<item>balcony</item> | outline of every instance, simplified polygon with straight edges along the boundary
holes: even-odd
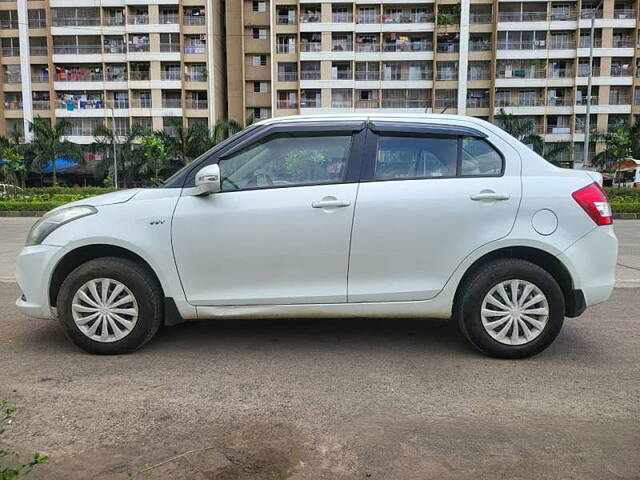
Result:
[[[469,19],[471,24],[488,24],[492,23],[492,14],[490,13],[470,13],[469,15]]]
[[[350,70],[339,70],[334,72],[332,76],[332,80],[353,80],[353,72]]]
[[[147,69],[142,71],[130,71],[129,74],[129,80],[134,81],[146,81],[150,80],[150,73]]]
[[[546,134],[566,135],[571,133],[571,127],[567,125],[549,125],[546,129]]]
[[[335,23],[353,23],[354,19],[353,14],[350,12],[333,12],[332,15],[332,22]]]
[[[382,98],[382,108],[409,108],[418,109],[416,108],[424,109],[428,108],[432,105],[430,99],[417,99],[413,100],[409,99]]]
[[[580,77],[588,77],[589,75],[589,66],[584,64],[580,64],[578,68],[577,76]],[[599,77],[600,75],[600,67],[595,65],[592,68],[592,76],[595,77]]]
[[[425,13],[408,13],[402,13],[384,14],[382,19],[384,24],[405,24],[428,23],[434,23],[434,18],[433,14]]]
[[[32,83],[48,83],[49,81],[49,77],[47,74],[37,73],[32,73],[31,75],[31,79]]]
[[[127,15],[127,24],[130,25],[148,25],[149,23],[149,15],[147,14],[140,14],[136,15]]]
[[[542,50],[546,49],[546,41],[509,41],[499,40],[497,44],[497,50]]]
[[[561,68],[559,69],[550,69],[549,74],[549,78],[568,78],[573,77],[574,73],[574,72],[573,68]]]
[[[161,14],[159,18],[160,24],[178,24],[179,22],[179,15],[177,14]]]
[[[190,99],[186,99],[186,108],[189,109],[200,109],[200,110],[209,108],[208,107],[208,100]]]
[[[28,27],[31,28],[45,28],[46,24],[46,20],[43,18],[36,18],[32,19],[28,19]]]
[[[61,73],[56,73],[54,79],[58,82],[82,82],[103,81],[103,76],[102,72],[97,73],[92,71],[86,70],[79,70],[77,71]]]
[[[550,16],[550,21],[575,21],[577,18],[577,12],[572,10],[562,11],[552,12]]]
[[[150,44],[148,43],[129,43],[128,46],[128,51],[131,53],[136,53],[149,52],[150,50]]]
[[[48,100],[34,100],[32,101],[33,109],[36,110],[46,111],[50,110],[50,101]]]
[[[503,68],[499,67],[496,73],[496,77],[500,79],[506,79],[537,78],[545,78],[545,69],[536,68],[534,69],[525,67],[523,68],[513,68],[509,70]]]
[[[63,45],[61,46],[53,46],[53,54],[74,55],[99,54],[103,51],[100,45]],[[46,47],[42,47],[45,48],[46,52]]]
[[[292,54],[296,53],[296,47],[295,43],[287,43],[285,44],[277,44],[276,47],[276,52],[280,54]]]
[[[52,26],[55,27],[83,26],[100,26],[100,17],[58,17],[52,19]]]
[[[103,17],[103,25],[106,26],[123,26],[124,24],[124,16],[120,15],[121,16],[107,16]]]
[[[104,109],[104,102],[101,97],[96,99],[86,100],[76,100],[68,99],[70,100],[56,99],[56,108],[70,110],[70,105],[73,110],[81,110]]]
[[[457,70],[437,70],[436,75],[436,80],[441,81],[454,81],[458,79],[458,74]]]
[[[451,98],[436,98],[435,103],[435,108],[440,109],[457,108],[457,99]]]
[[[581,36],[579,42],[579,48],[590,48],[591,44],[591,37],[589,36]],[[594,40],[593,44],[594,48],[601,48],[602,46],[602,41],[601,37],[595,37]]]
[[[319,11],[317,12],[302,13],[300,16],[300,22],[303,23],[320,23],[321,19],[321,14]]]
[[[576,98],[575,104],[578,106],[586,106],[588,102],[587,103],[587,98],[586,94],[580,98]],[[599,103],[599,99],[598,95],[592,95],[590,104],[593,105],[598,105]]]
[[[22,78],[20,73],[18,72],[16,73],[6,73],[4,76],[4,83],[7,84],[17,84],[21,83]]]
[[[636,14],[635,9],[629,8],[618,8],[620,9],[615,9],[613,15],[614,19],[634,19]]]
[[[295,25],[296,23],[295,16],[291,15],[286,15],[278,14],[276,18],[277,25]]]
[[[165,70],[161,71],[161,78],[162,80],[173,81],[177,81],[181,80],[181,72],[179,71],[170,71]]]
[[[30,48],[30,55],[33,56],[45,56],[48,54],[48,50],[46,46],[41,46],[31,45]]]
[[[580,18],[583,19],[592,19],[590,18],[598,19],[602,19],[603,17],[603,9],[583,8],[580,13]]]
[[[184,53],[187,54],[201,54],[206,53],[206,45],[204,44],[187,44],[184,48]]]
[[[356,71],[355,74],[355,80],[358,81],[378,81],[380,80],[381,76],[379,71]]]
[[[379,107],[379,103],[378,99],[371,99],[365,100],[361,99],[357,99],[356,102],[355,107],[358,108],[370,109],[374,109]]]
[[[278,72],[278,81],[285,82],[293,81],[297,81],[298,77],[297,72]]]
[[[498,18],[500,22],[526,22],[547,21],[547,11],[539,11],[537,12],[531,11],[529,12],[499,12]]]
[[[466,104],[467,108],[488,108],[489,106],[489,97],[487,96],[485,97],[468,97],[466,100]]]
[[[321,42],[306,42],[302,41],[300,45],[300,51],[303,52],[320,52],[321,50]]]
[[[352,52],[353,50],[353,43],[344,41],[338,41],[334,40],[332,43],[332,51],[335,52]]]
[[[301,98],[300,104],[300,108],[303,109],[316,108],[320,108],[321,104],[320,100],[318,98],[314,97],[309,97],[311,98]]]
[[[470,41],[469,44],[469,51],[490,51],[491,49],[491,42],[487,40],[485,41]]]
[[[278,100],[277,105],[278,109],[296,109],[299,107],[298,106],[297,102],[288,100]]]
[[[126,53],[126,45],[123,43],[119,44],[105,44],[104,47],[104,53],[107,54],[121,54]]]
[[[23,104],[21,100],[12,100],[10,101],[5,101],[4,104],[4,109],[7,110],[22,110],[23,106]]]
[[[612,40],[612,47],[615,48],[632,48],[634,47],[632,38],[630,37],[616,37],[614,36]]]
[[[318,70],[306,71],[302,70],[300,73],[300,79],[303,80],[320,80],[321,78],[321,72]]]
[[[182,108],[182,106],[181,99],[177,98],[163,98],[162,101],[162,107],[165,108]]]
[[[552,107],[558,107],[571,106],[572,102],[571,98],[567,97],[550,97],[547,102],[547,106]]]
[[[632,77],[633,69],[631,65],[630,65],[611,64],[611,77]]]
[[[119,99],[117,100],[108,100],[106,103],[106,107],[109,109],[128,109],[129,107],[129,103],[128,99]]]
[[[433,51],[433,42],[430,40],[418,40],[420,41],[402,42],[385,42],[383,47],[385,52],[416,52]]]
[[[10,57],[19,56],[20,52],[20,48],[18,47],[2,47],[0,50],[1,55],[4,57]]]
[[[376,24],[380,23],[380,18],[381,18],[379,14],[364,13],[360,13],[356,16],[356,20],[358,24]]]
[[[380,50],[380,44],[378,43],[356,43],[356,52],[363,53],[379,52]]]
[[[0,20],[0,29],[18,29],[18,24],[17,20],[13,21],[14,20]]]
[[[186,72],[185,75],[185,81],[192,82],[203,82],[207,81],[207,75],[205,71],[194,71],[192,72]]]
[[[130,103],[132,109],[133,108],[152,108],[152,102],[150,98],[133,98]]]
[[[631,105],[631,96],[626,94],[618,94],[615,92],[610,92],[609,99],[609,105]]]
[[[404,69],[398,70],[384,70],[383,68],[384,74],[381,80],[388,81],[413,81],[430,80],[433,75],[432,71],[427,69],[415,70]]]
[[[160,52],[164,52],[179,53],[180,51],[180,44],[178,43],[161,43],[160,46]]]
[[[488,69],[469,69],[468,72],[468,80],[473,81],[489,80],[491,77],[491,71]]]
[[[183,18],[184,25],[189,26],[200,26],[205,25],[205,16],[203,15],[185,15]]]
[[[121,82],[127,81],[127,76],[126,72],[109,72],[105,73],[105,81],[120,82]]]
[[[514,100],[503,98],[495,98],[495,107],[534,107],[545,106],[544,98],[538,97],[525,97]]]
[[[351,108],[353,103],[351,99],[346,99],[340,100],[336,99],[332,99],[332,102],[331,107],[334,108]]]
[[[549,48],[552,50],[556,50],[575,49],[576,44],[574,40],[568,39],[556,39],[552,37]]]

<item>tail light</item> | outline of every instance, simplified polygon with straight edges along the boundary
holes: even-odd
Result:
[[[611,209],[605,192],[598,183],[593,183],[573,193],[572,196],[575,200],[589,216],[598,226],[611,225],[613,222]]]

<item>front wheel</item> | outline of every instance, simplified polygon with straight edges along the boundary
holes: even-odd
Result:
[[[525,358],[540,353],[550,345],[560,332],[564,319],[565,304],[562,290],[553,277],[545,270],[530,262],[518,259],[502,259],[488,263],[475,273],[462,287],[461,304],[458,309],[458,321],[462,331],[473,346],[487,355],[499,358]]]
[[[116,257],[105,257],[86,262],[72,271],[60,287],[57,299],[57,307],[59,320],[66,334],[76,345],[88,352],[98,354],[117,354],[131,352],[141,347],[155,335],[163,319],[163,307],[161,290],[155,278],[142,266],[130,260]]]

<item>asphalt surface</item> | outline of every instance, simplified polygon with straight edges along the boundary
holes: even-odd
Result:
[[[474,352],[447,322],[415,320],[273,320],[197,322],[164,329],[142,350],[132,355],[101,357],[85,354],[68,342],[55,322],[29,319],[17,313],[13,303],[19,292],[11,274],[13,249],[18,249],[26,232],[0,220],[0,310],[0,396],[21,407],[0,441],[25,455],[37,450],[52,456],[50,463],[35,470],[28,478],[49,480],[133,478],[146,479],[532,479],[640,479],[640,289],[640,228],[640,222],[617,222],[621,245],[619,286],[608,303],[591,308],[579,319],[568,319],[557,341],[543,354],[524,361],[491,360]]]

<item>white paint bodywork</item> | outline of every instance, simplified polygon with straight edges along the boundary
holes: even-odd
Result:
[[[441,115],[363,115],[294,117],[297,123],[337,120],[417,122],[471,126],[488,134],[488,139],[505,155],[505,175],[497,178],[457,178],[355,183],[220,193],[205,197],[192,197],[186,189],[147,189],[116,192],[75,203],[95,205],[99,213],[67,223],[46,237],[42,245],[25,247],[18,258],[17,280],[26,298],[17,300],[18,307],[28,315],[47,318],[55,316],[48,297],[51,276],[60,259],[78,247],[97,244],[113,245],[132,251],[146,261],[158,277],[165,296],[173,298],[183,319],[242,317],[389,317],[400,316],[446,318],[451,315],[454,296],[464,274],[474,262],[487,254],[506,247],[534,247],[557,257],[570,272],[574,288],[582,290],[589,306],[606,300],[613,289],[617,242],[612,227],[597,227],[572,198],[571,193],[595,181],[587,172],[558,169],[496,127],[476,118]],[[558,217],[555,231],[539,233],[533,227],[534,216],[544,209]],[[498,202],[474,202],[468,197],[487,188],[508,195],[510,200]],[[311,208],[311,203],[330,196],[351,202],[348,208],[326,209]],[[260,124],[291,122],[292,117],[279,117]]]

